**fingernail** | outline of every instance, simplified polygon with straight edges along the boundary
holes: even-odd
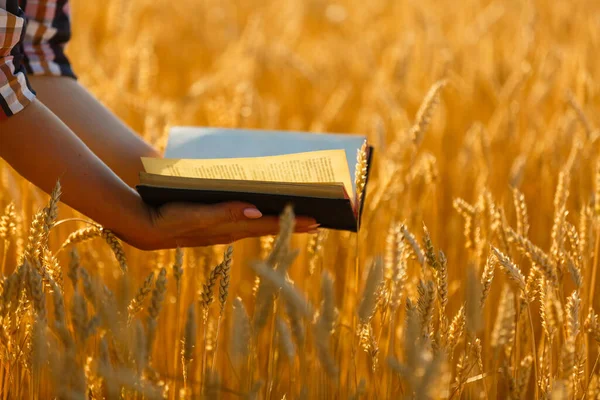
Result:
[[[263,214],[257,209],[255,208],[245,208],[243,212],[244,216],[251,219],[257,219],[261,217],[262,217]]]
[[[318,229],[310,229],[312,230],[308,230],[307,233],[311,234],[315,234],[318,233]]]
[[[318,224],[313,224],[308,226],[307,229],[311,230],[312,231],[316,231],[311,233],[315,233],[317,230],[317,229],[321,224],[316,223]]]

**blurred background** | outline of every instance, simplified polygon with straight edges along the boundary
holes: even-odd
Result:
[[[239,295],[251,316],[259,280],[248,263],[270,252],[273,238],[251,239],[236,243],[227,306],[220,332],[217,308],[198,324],[198,344],[185,378],[179,363],[187,306],[201,303],[201,292],[213,268],[223,257],[224,246],[186,250],[180,296],[172,282],[173,251],[146,253],[125,246],[130,272],[124,286],[110,248],[98,240],[78,245],[82,266],[112,290],[125,287],[130,299],[149,273],[166,268],[170,279],[151,357],[154,374],[143,374],[143,380],[156,383],[169,398],[195,398],[208,378],[199,363],[204,353],[229,391],[220,395],[253,398],[396,398],[406,393],[417,393],[416,398],[578,398],[596,396],[599,388],[595,363],[600,329],[590,307],[600,311],[600,300],[594,295],[600,239],[600,190],[598,110],[600,103],[600,3],[596,0],[462,0],[458,2],[429,0],[303,0],[71,0],[73,37],[67,51],[82,84],[143,136],[162,149],[170,126],[183,125],[256,128],[367,134],[376,152],[360,234],[329,232],[294,237],[293,246],[302,250],[287,277],[315,307],[328,303],[336,321],[324,342],[310,335],[305,343],[293,335],[298,352],[286,360],[275,317],[261,333],[253,332],[251,372],[232,366],[229,357],[235,350],[231,341],[240,330],[230,301]],[[16,243],[4,248],[6,264],[16,266],[33,215],[48,199],[1,163],[0,207],[14,201],[20,220]],[[78,224],[62,224],[50,236],[49,249],[57,249]],[[79,367],[96,359],[102,331],[83,349]],[[366,297],[377,306],[366,324],[356,319]],[[412,314],[419,315],[424,340],[409,340]],[[384,275],[376,286],[371,261],[377,255],[384,255]],[[328,281],[323,271],[334,280],[335,302],[321,289]],[[293,316],[284,313],[280,297],[274,312],[294,328]],[[302,321],[307,332],[324,311],[320,311]],[[329,370],[322,356],[328,350],[337,369]],[[428,248],[423,224],[427,226],[434,248]],[[500,249],[514,264],[493,253],[492,246]],[[65,251],[57,258],[63,266],[70,262]],[[423,257],[429,249],[439,264]],[[74,215],[64,205],[60,217]],[[96,382],[90,366],[87,383]],[[102,393],[102,382],[90,392]],[[471,304],[481,297],[481,309]]]

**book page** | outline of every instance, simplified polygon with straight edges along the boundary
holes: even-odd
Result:
[[[291,154],[285,155],[262,157],[215,159],[176,159],[142,158],[143,165],[147,173],[170,176],[211,179],[246,180],[277,182],[306,183],[342,183],[351,200],[354,200],[353,187],[347,161],[345,151],[340,149]]]
[[[234,129],[199,127],[172,127],[169,133],[169,138],[164,157],[182,159],[201,159],[263,157],[316,151],[344,149],[353,186],[355,181],[354,177],[357,151],[362,145],[366,137],[362,135],[335,133],[322,133],[249,129]]]

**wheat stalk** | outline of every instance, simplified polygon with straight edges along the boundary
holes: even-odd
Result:
[[[334,329],[336,316],[335,303],[335,295],[333,285],[333,280],[331,276],[327,271],[323,271],[321,278],[321,296],[322,300],[317,319],[314,325],[315,337],[315,344],[317,351],[317,356],[324,370],[331,376],[336,376],[339,369],[331,352],[330,344],[331,340],[331,336]]]
[[[194,358],[194,354],[196,345],[196,332],[197,330],[196,321],[195,304],[192,303],[188,308],[185,329],[184,344],[182,354],[182,359],[184,382],[184,386],[188,387],[187,386],[187,377],[189,373],[190,364],[191,364]]]
[[[231,344],[232,354],[236,362],[240,362],[248,357],[250,345],[251,331],[250,321],[242,301],[239,297],[235,297],[233,304],[233,310],[234,310],[232,327],[233,331],[231,336],[232,342]]]

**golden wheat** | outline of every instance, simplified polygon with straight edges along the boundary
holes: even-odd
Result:
[[[175,7],[163,0],[87,2],[72,0],[74,35],[68,51],[83,84],[159,150],[165,147],[169,126],[186,125],[365,133],[374,149],[359,235],[322,229],[311,235],[294,235],[294,210],[288,207],[280,218],[280,234],[233,245],[142,253],[122,243],[110,232],[60,204],[60,185],[47,197],[0,162],[0,398],[177,399],[220,398],[270,399],[371,398],[457,399],[462,398],[566,399],[599,398],[600,302],[596,287],[600,252],[600,135],[597,113],[600,97],[596,79],[600,5],[592,0],[511,2],[466,0],[458,7],[450,2],[335,1],[182,1]],[[366,177],[360,153],[355,183],[360,198]]]

